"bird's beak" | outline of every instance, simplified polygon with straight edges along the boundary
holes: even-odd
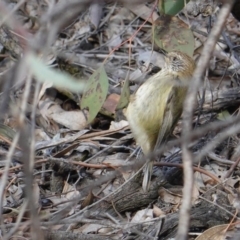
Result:
[[[167,54],[167,50],[166,52],[165,50],[161,48],[160,51],[165,57],[166,57],[168,53]]]

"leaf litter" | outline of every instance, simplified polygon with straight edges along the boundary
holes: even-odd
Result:
[[[181,149],[177,146],[164,152],[162,169],[168,182],[175,187],[166,185],[154,188],[152,193],[146,194],[141,191],[141,176],[135,174],[142,165],[142,162],[122,111],[129,101],[129,97],[146,78],[154,73],[154,67],[162,68],[164,64],[163,57],[157,49],[164,46],[165,50],[180,49],[197,58],[206,39],[209,28],[209,16],[216,17],[217,11],[209,11],[219,7],[206,1],[185,7],[181,13],[165,25],[169,29],[167,37],[152,29],[153,25],[162,28],[162,22],[158,19],[158,12],[154,10],[154,3],[138,3],[134,6],[94,1],[76,16],[63,24],[54,25],[54,19],[47,18],[54,28],[43,31],[43,17],[55,16],[50,1],[39,1],[31,0],[19,5],[14,12],[14,17],[22,24],[19,28],[16,21],[5,20],[7,26],[24,35],[27,31],[36,42],[26,42],[27,50],[21,40],[5,28],[1,29],[0,46],[6,52],[1,54],[2,80],[11,84],[2,86],[2,122],[0,126],[1,147],[0,152],[2,163],[0,173],[5,182],[1,205],[2,211],[2,222],[9,230],[5,233],[7,237],[33,239],[34,233],[28,228],[35,225],[32,210],[24,205],[26,200],[33,199],[33,207],[37,208],[43,231],[47,239],[51,239],[49,233],[56,235],[65,229],[63,240],[68,238],[67,232],[77,233],[79,238],[88,236],[108,239],[122,239],[126,236],[141,239],[143,233],[153,237],[161,219],[167,217],[158,237],[162,239],[167,227],[168,219],[172,217],[177,225],[177,215],[182,197],[182,170],[178,167],[164,165],[164,162],[177,165],[181,160]],[[198,127],[205,126],[216,120],[222,122],[238,113],[239,100],[238,59],[230,53],[226,38],[222,38],[211,59],[206,83],[199,92],[199,103],[205,95],[205,100],[196,110],[193,123]],[[201,164],[202,172],[196,172],[193,194],[193,204],[195,208],[204,202],[203,198],[220,205],[227,211],[234,212],[238,198],[233,194],[239,184],[238,166],[235,167],[230,178],[225,179],[229,166],[219,160],[223,159],[233,163],[239,159],[239,137],[237,133],[217,143],[210,151],[220,157],[215,159],[209,153]],[[28,126],[28,144],[34,143],[33,153],[29,159],[24,159],[22,145],[17,145],[13,154],[9,157],[11,145],[18,134],[23,134],[23,125]],[[221,132],[213,129],[194,141],[191,150],[195,157],[211,142],[220,137]],[[227,38],[234,44],[234,53],[238,52],[239,23],[230,15],[227,20],[226,27]],[[24,195],[26,181],[32,181],[32,196]],[[179,137],[181,132],[181,119],[174,132],[174,138]],[[4,1],[8,9],[13,9],[18,1]],[[221,182],[221,189],[217,188],[218,183],[203,171],[218,177]],[[27,97],[25,97],[28,77],[33,80]],[[23,123],[20,118],[21,114],[21,103],[26,103]],[[220,204],[225,195],[229,201],[229,206]],[[209,228],[198,214],[202,229]],[[228,222],[229,216],[218,222],[219,226]],[[46,41],[39,42],[37,37],[40,32]],[[167,237],[174,237],[176,233],[176,226]],[[32,167],[30,175],[23,166]],[[22,60],[22,65],[18,64],[17,57]],[[8,41],[4,41],[3,36],[8,36]],[[153,38],[156,45],[152,50]],[[179,33],[179,26],[185,30]],[[196,222],[192,221],[191,226],[195,227]],[[52,37],[58,29],[56,38]],[[159,183],[153,179],[153,185]],[[71,8],[72,16],[75,8]],[[36,115],[31,116],[34,110]]]

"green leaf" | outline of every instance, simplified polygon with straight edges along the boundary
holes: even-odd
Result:
[[[229,112],[226,110],[225,110],[221,112],[217,115],[217,119],[220,120],[224,121],[225,120],[231,116]]]
[[[128,105],[129,101],[130,95],[129,80],[127,78],[124,83],[122,88],[121,93],[120,99],[118,104],[117,109],[122,109]]]
[[[41,82],[50,82],[55,86],[61,88],[66,88],[74,92],[81,92],[85,89],[86,82],[73,78],[72,76],[66,73],[58,71],[44,64],[36,55],[30,53],[26,56],[26,60],[27,64],[31,70],[36,79],[37,80]]]
[[[108,91],[108,79],[107,75],[103,66],[102,66],[96,70],[89,79],[81,100],[81,108],[88,108],[89,112],[88,121],[89,124],[94,119],[101,108],[106,98]]]
[[[162,13],[167,14],[173,16],[174,16],[180,12],[190,0],[160,0],[159,3],[159,11]]]
[[[162,15],[161,17],[154,22],[154,31],[153,35],[155,44],[159,47],[169,52],[176,50],[180,51],[187,54],[192,57],[193,56],[194,48],[194,37],[192,32],[186,24],[178,18],[167,15]]]

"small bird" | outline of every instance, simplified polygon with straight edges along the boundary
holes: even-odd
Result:
[[[183,108],[183,104],[192,75],[195,68],[195,63],[193,59],[187,55],[179,51],[174,51],[165,55],[165,65],[162,70],[145,81],[131,98],[126,111],[126,117],[133,135],[137,143],[142,149],[143,153],[147,156],[152,152],[159,147],[162,142],[171,134],[182,113]],[[148,160],[144,175],[142,186],[145,192],[148,190],[152,173],[153,161]]]

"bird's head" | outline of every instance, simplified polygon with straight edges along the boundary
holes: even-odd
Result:
[[[195,63],[193,59],[186,54],[179,51],[175,51],[168,53],[166,56],[166,66],[165,66],[170,73],[178,77],[188,77],[192,76],[193,72],[195,68]]]

